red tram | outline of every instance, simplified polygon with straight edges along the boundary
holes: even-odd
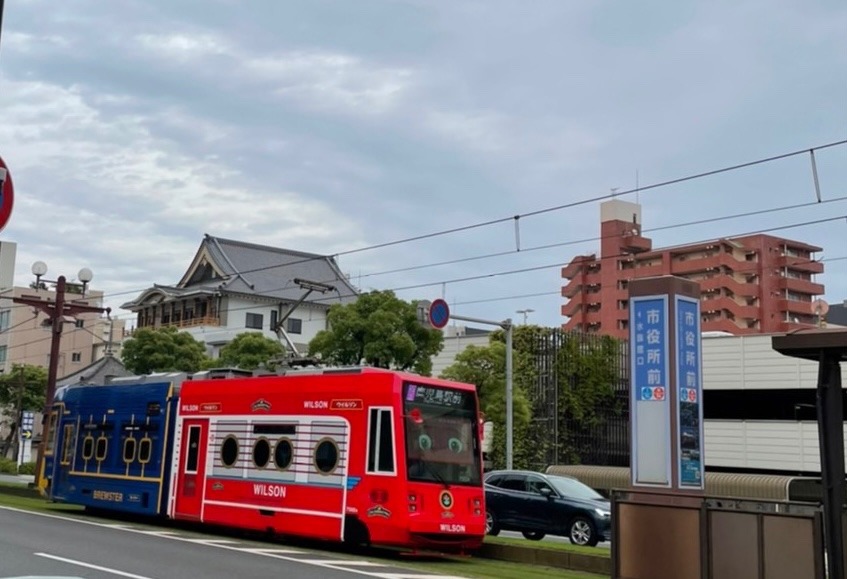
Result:
[[[56,429],[54,447],[64,451],[62,460],[54,460],[50,495],[56,499],[99,507],[133,511],[132,500],[173,519],[267,531],[285,535],[409,548],[466,551],[480,546],[485,532],[478,402],[474,386],[373,368],[292,372],[284,375],[186,380],[170,387],[165,404],[146,405],[162,412],[160,444],[149,444],[144,464],[159,464],[159,503],[139,499],[133,485],[142,484],[133,473],[136,445],[128,443],[133,432],[119,425],[136,425],[138,410],[110,401],[112,408],[101,411],[118,426],[110,429],[118,439],[86,450],[81,440],[70,440],[84,430],[94,411],[84,402],[86,391],[65,392],[57,400],[63,427]],[[96,470],[81,467],[73,456],[75,446],[98,460]],[[102,406],[105,388],[132,388],[132,385],[76,386],[71,389],[89,389]],[[113,447],[118,475],[109,474],[109,448]]]

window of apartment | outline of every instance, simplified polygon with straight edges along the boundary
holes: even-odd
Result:
[[[286,332],[294,334],[302,334],[302,319],[292,318],[288,318],[286,321]]]
[[[72,362],[81,362],[81,353],[79,352],[73,352],[72,355]]]
[[[84,326],[84,320],[82,319],[76,319],[74,324],[76,328],[83,328]]]
[[[9,310],[0,311],[0,331],[3,331],[9,328],[10,318],[11,311]]]
[[[246,313],[246,322],[245,327],[252,329],[263,329],[263,315],[254,313]]]
[[[272,310],[270,314],[270,328],[273,332],[278,322],[278,311],[276,310]]]
[[[2,345],[1,347],[0,345],[0,364],[2,364],[6,362],[7,358],[7,347],[6,345]]]

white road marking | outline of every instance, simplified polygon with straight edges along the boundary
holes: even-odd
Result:
[[[372,573],[373,576],[383,579],[466,579],[458,576],[451,576],[428,574],[417,574],[395,573]]]
[[[308,564],[324,564],[332,566],[365,566],[384,567],[385,565],[367,561],[349,560],[346,561],[342,560],[320,559],[297,559],[298,562],[302,562]]]
[[[305,553],[305,551],[294,550],[290,549],[283,549],[261,548],[243,548],[239,550],[241,550],[249,553],[258,554],[298,554]]]
[[[66,563],[112,574],[133,579],[152,579],[149,577],[130,573],[110,568],[87,563],[80,561],[43,553],[34,553],[34,555]]]

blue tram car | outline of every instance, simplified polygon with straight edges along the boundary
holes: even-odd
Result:
[[[50,417],[51,445],[45,456],[45,471],[49,481],[51,498],[55,501],[146,515],[156,515],[166,512],[167,492],[173,446],[170,441],[176,420],[179,386],[185,374],[161,374],[115,380],[111,386],[74,385],[64,387],[57,392],[53,412]]]

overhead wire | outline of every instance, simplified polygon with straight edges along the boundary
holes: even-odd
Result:
[[[639,193],[690,181],[789,158],[814,151],[822,150],[847,144],[847,138],[812,147],[701,172],[625,190],[584,199],[511,216],[494,219],[467,225],[381,243],[374,244],[332,254],[321,255],[315,254],[303,259],[296,260],[283,264],[276,264],[241,270],[232,273],[231,275],[240,275],[289,267],[308,262],[358,253],[470,230],[566,209],[619,197],[634,193]],[[127,290],[107,295],[109,297],[138,293],[147,288],[135,290]]]
[[[529,272],[555,268],[562,268],[568,265],[560,261],[555,263],[489,273],[478,275],[430,282],[399,287],[387,288],[383,291],[392,291],[396,292],[435,286],[445,284],[451,284]],[[839,215],[839,216],[772,227],[743,233],[723,236],[719,239],[731,239],[767,233],[781,230],[813,225],[847,219],[847,215]],[[703,244],[720,240],[715,238],[706,239],[682,245],[662,248],[658,251],[672,250],[677,247],[685,247],[689,245]],[[337,297],[317,297],[309,302],[318,303],[337,300]],[[256,309],[254,305],[241,307],[229,308],[228,312],[245,311]],[[603,257],[610,259],[626,257],[637,257],[630,253],[620,253]],[[810,263],[824,260],[809,260]]]

